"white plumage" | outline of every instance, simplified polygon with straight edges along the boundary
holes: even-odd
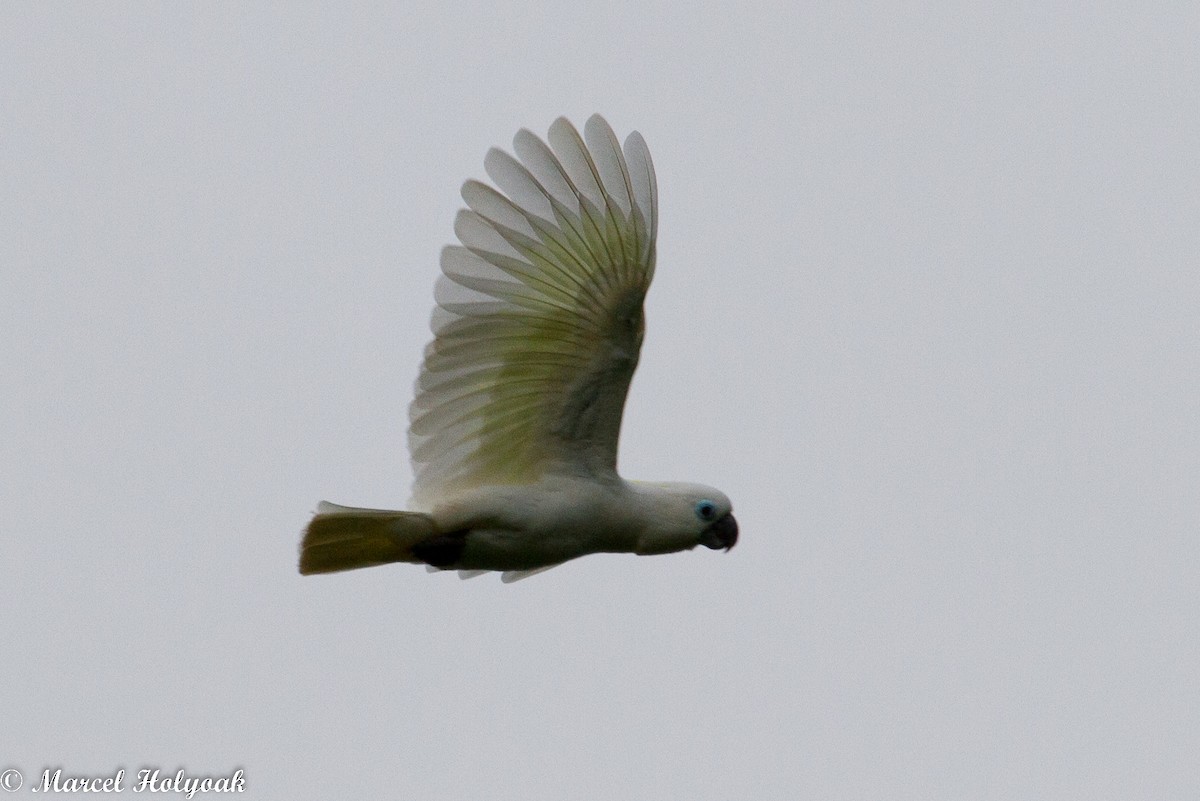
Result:
[[[444,248],[432,322],[434,340],[427,346],[410,413],[409,443],[415,475],[410,513],[355,509],[323,503],[306,532],[301,551],[301,573],[328,572],[396,561],[425,563],[436,569],[457,568],[463,576],[499,569],[508,581],[593,552],[665,553],[696,546],[731,548],[738,534],[728,498],[715,489],[698,485],[625,482],[616,473],[617,444],[625,398],[637,362],[644,329],[642,306],[654,272],[658,192],[649,152],[640,134],[632,133],[621,147],[606,121],[594,114],[581,134],[562,117],[551,126],[547,144],[524,129],[513,139],[517,158],[493,148],[484,163],[499,190],[468,180],[461,193],[468,206],[454,222],[461,245]]]

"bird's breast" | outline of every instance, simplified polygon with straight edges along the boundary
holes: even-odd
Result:
[[[572,481],[546,481],[526,487],[493,488],[453,503],[453,514],[445,516],[445,524],[467,532],[459,569],[524,570],[556,564],[590,553],[605,552],[632,552],[636,546],[637,532],[616,492],[600,482]],[[443,527],[443,518],[439,516],[439,526]]]

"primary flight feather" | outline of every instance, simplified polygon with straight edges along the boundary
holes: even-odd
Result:
[[[301,543],[300,573],[325,573],[394,562],[424,563],[432,569],[458,569],[463,576],[503,570],[506,582],[595,552],[668,553],[697,546],[731,549],[739,534],[728,497],[716,489],[695,484],[629,482],[616,473],[617,446],[624,403],[638,359],[644,329],[643,302],[654,272],[658,192],[648,149],[639,133],[631,133],[622,147],[604,118],[593,114],[581,134],[563,117],[552,123],[546,143],[525,129],[515,135],[513,156],[493,148],[484,165],[498,190],[472,179],[461,191],[467,205],[454,222],[460,245],[443,249],[432,324],[434,340],[427,346],[410,413],[409,443],[415,476],[410,512],[363,509],[321,503]]]

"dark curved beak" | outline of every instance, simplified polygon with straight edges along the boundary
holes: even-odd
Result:
[[[712,549],[723,549],[727,551],[736,544],[738,537],[738,525],[732,514],[727,514],[708,526],[701,534],[700,544]]]

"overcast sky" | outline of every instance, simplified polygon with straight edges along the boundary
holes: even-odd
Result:
[[[84,776],[150,767],[216,776],[243,767],[251,799],[947,799],[1194,799],[1200,796],[1200,20],[1197,4],[913,3],[491,3],[466,5],[0,4],[0,765],[24,773],[23,798],[46,767]],[[452,240],[459,186],[522,126],[542,134],[559,114],[581,123],[593,111],[647,139],[657,167],[661,206],[658,264],[643,355],[627,407],[620,458],[625,477],[712,483],[732,497],[743,535],[732,553],[588,557],[513,585],[395,566],[301,579],[296,570],[298,536],[318,500],[399,509],[410,492],[405,413],[427,333],[440,247]]]

